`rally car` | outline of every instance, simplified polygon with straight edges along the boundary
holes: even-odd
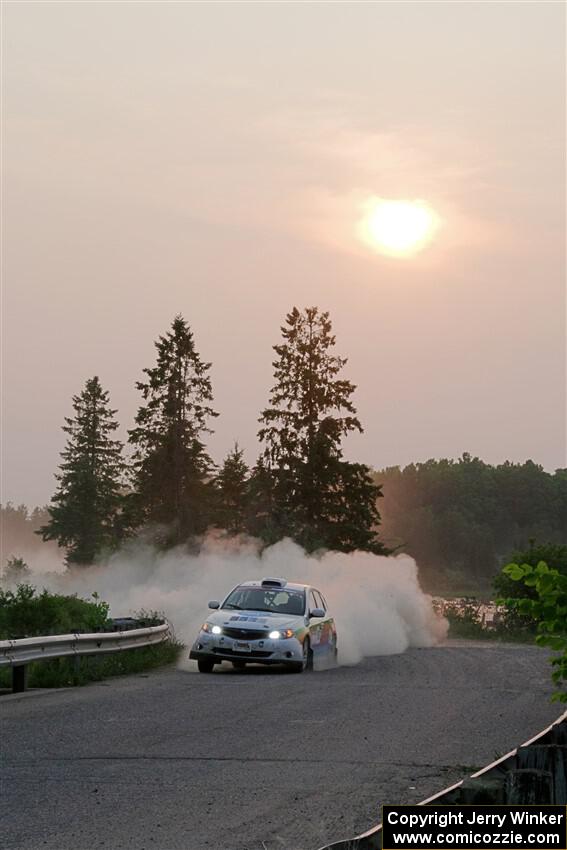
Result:
[[[332,661],[337,657],[337,635],[334,620],[328,612],[328,606],[322,594],[314,587],[290,582],[281,578],[267,578],[257,581],[248,581],[236,586],[221,603],[215,600],[208,603],[213,612],[203,624],[190,652],[190,658],[197,661],[199,672],[211,673],[214,665],[228,660],[237,668],[242,668],[248,663],[273,664],[285,665],[296,673],[312,668],[314,656],[325,656]]]

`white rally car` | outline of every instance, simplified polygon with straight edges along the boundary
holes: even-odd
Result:
[[[292,583],[280,578],[266,578],[260,581],[248,581],[236,586],[221,603],[214,601],[208,602],[212,612],[202,627],[190,653],[190,658],[197,660],[199,672],[211,673],[214,665],[229,660],[236,668],[242,668],[248,663],[281,664],[296,672],[301,672],[312,667],[314,656],[326,656],[331,662],[337,658],[337,635],[334,621],[328,612],[327,604],[320,591],[308,585]]]

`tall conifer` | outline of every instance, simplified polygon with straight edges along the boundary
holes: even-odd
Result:
[[[218,415],[211,407],[213,397],[209,372],[211,364],[203,361],[196,349],[192,332],[181,315],[176,315],[170,330],[155,343],[157,358],[155,367],[144,369],[147,380],[136,383],[144,399],[135,419],[136,427],[129,432],[129,440],[134,448],[135,501],[138,507],[140,520],[159,529],[156,540],[165,545],[172,545],[190,540],[204,532],[212,519],[212,483],[213,463],[206,451],[202,437],[209,432],[207,420]]]
[[[328,312],[321,312],[315,307],[300,311],[294,306],[282,328],[283,343],[274,346],[277,357],[273,364],[275,381],[267,408],[261,413],[259,437],[265,444],[264,460],[274,477],[272,522],[309,551],[321,548],[349,551],[360,549],[381,553],[385,551],[377,536],[377,529],[380,519],[376,504],[381,489],[372,483],[368,467],[343,461],[341,440],[351,432],[363,430],[351,399],[356,386],[339,376],[347,360],[332,353],[335,341]]]
[[[49,507],[49,521],[37,531],[46,540],[57,540],[59,545],[67,549],[67,561],[69,565],[90,565],[100,555],[114,548],[120,539],[121,488],[123,483],[124,465],[121,443],[111,437],[119,426],[114,418],[116,411],[109,408],[109,393],[103,390],[97,376],[86,381],[84,390],[73,398],[74,416],[65,419],[64,432],[69,436],[61,457],[60,471],[56,476],[58,487]]]
[[[249,491],[249,470],[243,458],[243,452],[236,443],[232,451],[228,453],[215,479],[216,499],[216,524],[232,534],[240,534],[246,532],[246,522],[248,507]]]

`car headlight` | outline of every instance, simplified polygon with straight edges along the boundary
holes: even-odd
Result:
[[[274,630],[269,633],[269,639],[275,640],[282,639],[287,639],[293,637],[294,633],[293,629],[286,629],[282,630]]]
[[[206,622],[202,625],[201,630],[205,632],[210,633],[217,635],[222,633],[221,627],[216,625],[212,625]]]

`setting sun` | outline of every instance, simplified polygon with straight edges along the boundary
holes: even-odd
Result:
[[[421,250],[431,241],[440,222],[434,211],[421,201],[390,200],[373,197],[365,206],[365,213],[359,225],[359,237],[368,245],[380,253],[402,257],[410,256]]]

